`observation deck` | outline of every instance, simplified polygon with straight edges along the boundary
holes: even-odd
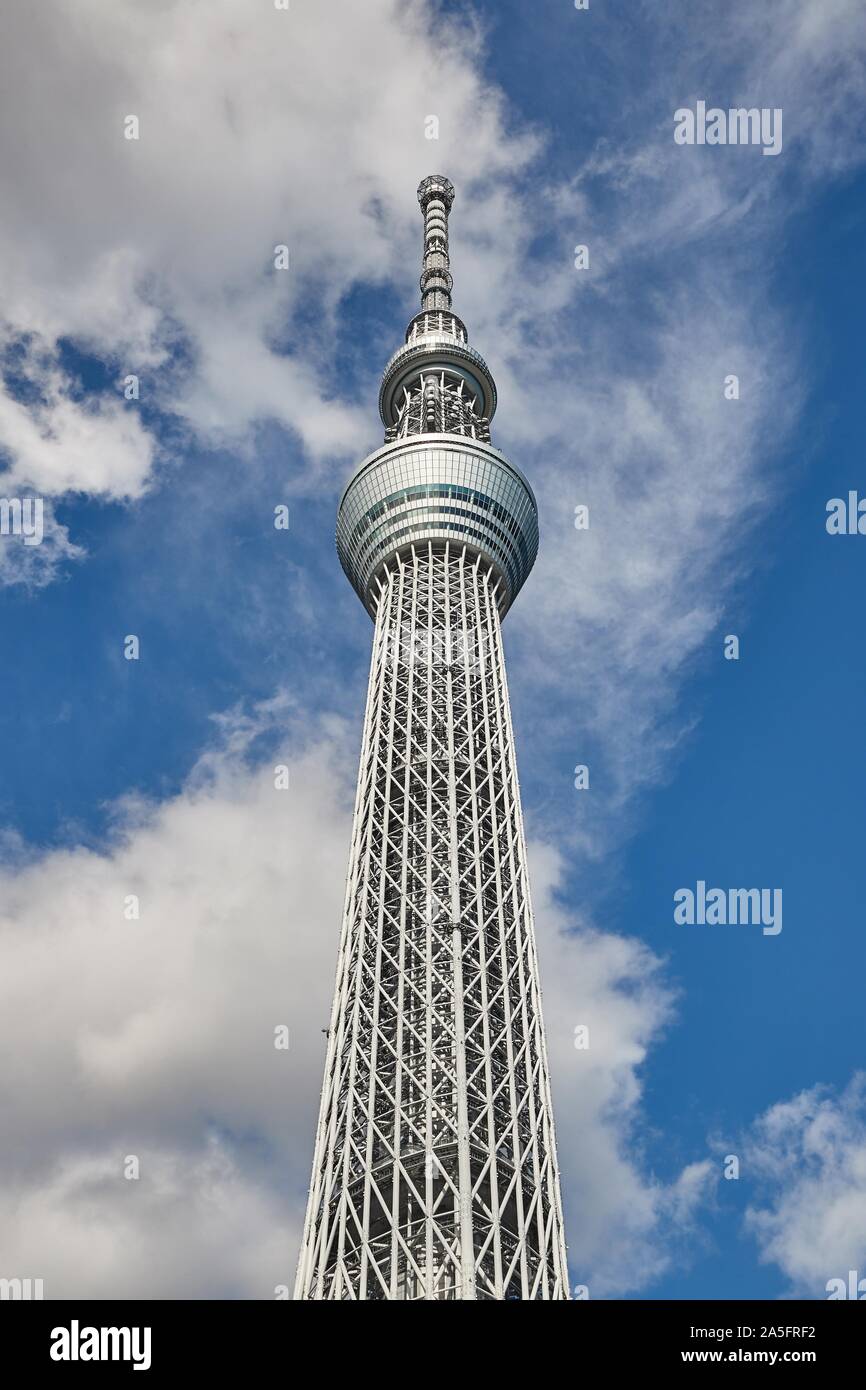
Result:
[[[483,357],[469,345],[466,325],[452,310],[447,224],[455,189],[445,177],[434,174],[421,182],[417,194],[425,220],[421,311],[410,321],[405,341],[386,364],[379,393],[379,410],[385,429],[385,444],[361,462],[345,488],[339,507],[336,540],[341,565],[368,611],[375,617],[379,588],[377,581],[391,561],[419,546],[468,551],[496,572],[499,613],[504,616],[529,574],[539,549],[536,499],[524,475],[490,444],[490,423],[498,403],[494,378]]]

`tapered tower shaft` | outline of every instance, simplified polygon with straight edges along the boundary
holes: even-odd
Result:
[[[528,572],[537,548],[537,518],[530,486],[486,440],[496,392],[486,363],[466,345],[465,326],[451,313],[446,224],[454,189],[436,175],[418,189],[425,218],[422,330],[416,318],[383,380],[383,417],[392,437],[355,472],[341,503],[337,543],[344,568],[376,621],[345,907],[319,1122],[296,1297],[319,1299],[564,1299],[568,1292],[557,1162],[525,849],[500,622]],[[406,404],[436,381],[440,413],[431,430]],[[463,411],[443,412],[442,393],[455,393]]]

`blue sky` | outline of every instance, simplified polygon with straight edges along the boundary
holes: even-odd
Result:
[[[0,434],[6,496],[38,489],[56,518],[36,559],[3,538],[0,597],[6,657],[0,695],[5,1014],[21,1063],[4,1084],[10,1117],[0,1251],[59,1292],[261,1296],[292,1275],[321,1071],[320,1027],[331,985],[372,625],[340,572],[332,541],[336,506],[349,469],[378,443],[377,378],[414,310],[420,249],[417,179],[441,168],[458,186],[451,227],[456,306],[500,385],[494,440],[528,475],[539,495],[542,555],[504,630],[539,931],[572,1274],[598,1297],[821,1297],[826,1279],[866,1266],[866,1105],[854,1077],[863,1066],[862,1003],[863,538],[826,535],[826,500],[861,488],[866,297],[862,121],[866,22],[856,3],[733,5],[604,3],[438,5],[461,29],[431,28],[430,7],[371,4],[363,26],[347,0],[266,17],[230,0],[210,12],[191,0],[143,17],[127,3],[94,29],[95,5],[45,27],[23,12],[4,20],[13,49],[37,52],[67,105],[61,130],[49,130],[12,72],[7,97],[22,135],[0,151],[9,215],[3,245]],[[784,151],[675,147],[672,112],[696,101],[784,108]],[[673,892],[697,883],[784,889],[784,930],[774,938],[753,927],[674,926]],[[285,1016],[294,1035],[289,1072],[279,1075],[254,1029]],[[117,1175],[120,1154],[145,1155],[137,1209]],[[132,935],[116,918],[127,891],[154,905]],[[280,758],[292,768],[291,804],[276,806],[267,779]],[[600,1039],[585,1073],[570,1036],[587,1019]],[[117,124],[128,109],[143,113],[140,147],[124,147]],[[284,282],[268,268],[273,245],[288,242],[293,262]],[[124,403],[120,381],[140,372],[142,401]],[[720,1179],[727,1153],[742,1157],[739,1182]],[[574,271],[574,244],[590,244],[591,270]],[[740,375],[741,400],[722,399],[725,373]],[[741,636],[740,661],[723,660],[724,634]],[[590,765],[591,790],[573,790],[574,764]],[[141,661],[123,660],[125,634],[140,635]],[[590,532],[573,530],[575,504],[590,505]],[[271,525],[279,502],[292,510],[287,534]],[[441,115],[440,140],[424,140],[428,112]],[[92,78],[84,100],[70,53]],[[369,46],[369,81],[353,60]]]

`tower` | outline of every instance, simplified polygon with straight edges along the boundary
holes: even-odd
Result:
[[[447,225],[455,190],[446,178],[431,175],[417,189],[424,220],[422,306],[383,374],[379,398],[386,443],[359,465],[342,495],[336,541],[341,564],[375,625],[336,985],[296,1297],[316,1299],[566,1299],[568,1284],[556,1151],[524,837],[500,625],[531,569],[538,547],[537,509],[529,483],[489,441],[497,394],[493,377],[452,308]]]

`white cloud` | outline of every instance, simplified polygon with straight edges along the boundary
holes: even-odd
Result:
[[[220,721],[220,741],[201,760],[183,793],[157,807],[130,799],[117,810],[113,847],[101,855],[85,848],[52,851],[0,872],[0,952],[0,1048],[16,1062],[0,1076],[3,1133],[0,1142],[0,1247],[4,1277],[42,1277],[48,1297],[270,1297],[275,1284],[292,1282],[312,1153],[349,840],[348,811],[357,750],[342,725],[326,718],[262,762],[261,743],[301,720],[282,697],[245,718],[236,713]],[[641,1286],[661,1271],[708,1184],[701,1164],[666,1184],[644,1176],[628,1149],[640,1127],[640,1067],[672,1008],[657,959],[641,944],[587,930],[566,937],[569,922],[554,896],[560,868],[555,851],[539,846],[532,851],[548,1029],[573,1266],[597,1295]],[[577,1054],[572,1043],[577,1021],[591,1025],[591,1050]],[[289,762],[291,791],[273,789],[273,763]],[[290,1027],[290,1052],[272,1046],[277,1024]],[[125,900],[132,893],[140,900],[140,920],[124,920]],[[140,1160],[139,1181],[122,1176],[128,1154]]]
[[[0,535],[0,586],[17,586],[23,590],[36,591],[53,582],[66,566],[66,562],[83,559],[85,550],[71,542],[67,528],[57,521],[50,499],[34,497],[23,489],[13,490],[7,487],[6,493],[0,492],[0,508],[4,502],[11,505]],[[16,511],[11,510],[18,503],[22,508],[21,518],[27,524],[22,528]]]
[[[183,1149],[162,1149],[150,1141],[136,1144],[141,1165],[139,1180],[122,1178],[124,1135],[119,1134],[99,1152],[61,1155],[46,1176],[16,1189],[15,1202],[0,1201],[3,1211],[3,1268],[35,1272],[5,1277],[42,1278],[45,1298],[272,1298],[277,1286],[292,1286],[295,1231],[289,1212],[267,1185],[256,1181],[216,1135]]]
[[[294,429],[313,459],[335,452],[344,456],[375,435],[374,418],[352,406],[332,366],[341,298],[356,282],[414,281],[420,261],[420,220],[413,194],[418,179],[445,160],[453,178],[518,171],[534,148],[530,140],[504,133],[501,98],[478,73],[479,42],[471,27],[436,17],[418,0],[296,2],[288,12],[235,0],[183,0],[144,8],[134,0],[84,0],[74,8],[49,0],[37,11],[19,8],[3,15],[2,85],[8,117],[0,126],[0,176],[5,222],[0,244],[0,305],[13,333],[34,333],[49,351],[64,338],[142,379],[142,406],[181,414],[203,441],[247,447],[249,426],[270,418]],[[136,497],[151,464],[122,409],[56,403],[52,419],[33,422],[7,398],[0,439],[36,487]],[[55,426],[57,449],[36,448],[41,424]],[[424,119],[433,110],[440,120],[440,141],[424,139]],[[291,270],[274,271],[274,247],[290,246]],[[131,113],[140,119],[140,140],[125,140],[122,122]],[[40,83],[21,54],[38,53]]]
[[[131,802],[119,811],[114,847],[102,855],[83,848],[54,851],[2,872],[0,1030],[4,1055],[15,1060],[0,1076],[0,1103],[5,1117],[0,1145],[0,1248],[4,1274],[45,1278],[46,1297],[272,1296],[274,1284],[290,1282],[309,1172],[337,945],[348,839],[348,767],[342,727],[324,722],[314,743],[290,756],[291,790],[275,791],[272,761],[248,765],[248,746],[286,713],[284,701],[247,723],[230,721],[220,749],[205,757],[182,795],[156,808]],[[274,1028],[283,1023],[290,1029],[290,1051],[274,1049]],[[133,893],[140,899],[140,920],[124,920],[125,899]],[[139,1181],[123,1178],[124,1157],[140,1158]]]
[[[7,331],[0,338],[0,348],[16,348],[15,373],[28,390],[27,398],[0,389],[0,448],[7,458],[7,467],[0,480],[7,493],[27,487],[52,496],[74,491],[94,492],[107,497],[138,497],[144,491],[154,458],[154,446],[134,407],[125,404],[122,395],[114,399],[93,394],[83,395],[77,383],[58,361],[56,347],[30,331],[23,338]]]
[[[792,1294],[809,1297],[826,1297],[826,1284],[832,1279],[848,1280],[848,1270],[858,1270],[860,1279],[866,1277],[866,1074],[857,1073],[845,1090],[837,1094],[825,1086],[815,1086],[775,1105],[758,1118],[745,1137],[742,1173],[756,1184],[759,1195],[747,1212],[746,1227],[757,1240],[763,1262],[776,1264],[790,1282]]]
[[[643,1069],[649,1050],[672,1020],[675,1000],[660,960],[639,940],[601,932],[578,921],[557,901],[556,891],[562,877],[562,859],[555,849],[537,844],[529,851],[539,947],[545,1029],[553,1080],[555,1117],[565,1206],[570,1265],[577,1282],[588,1284],[592,1297],[609,1297],[644,1288],[665,1271],[674,1254],[687,1260],[686,1243],[694,1234],[695,1217],[708,1196],[713,1180],[710,1160],[697,1161],[665,1181],[645,1171],[641,1156]],[[588,1026],[589,1048],[575,1048],[575,1028]]]

